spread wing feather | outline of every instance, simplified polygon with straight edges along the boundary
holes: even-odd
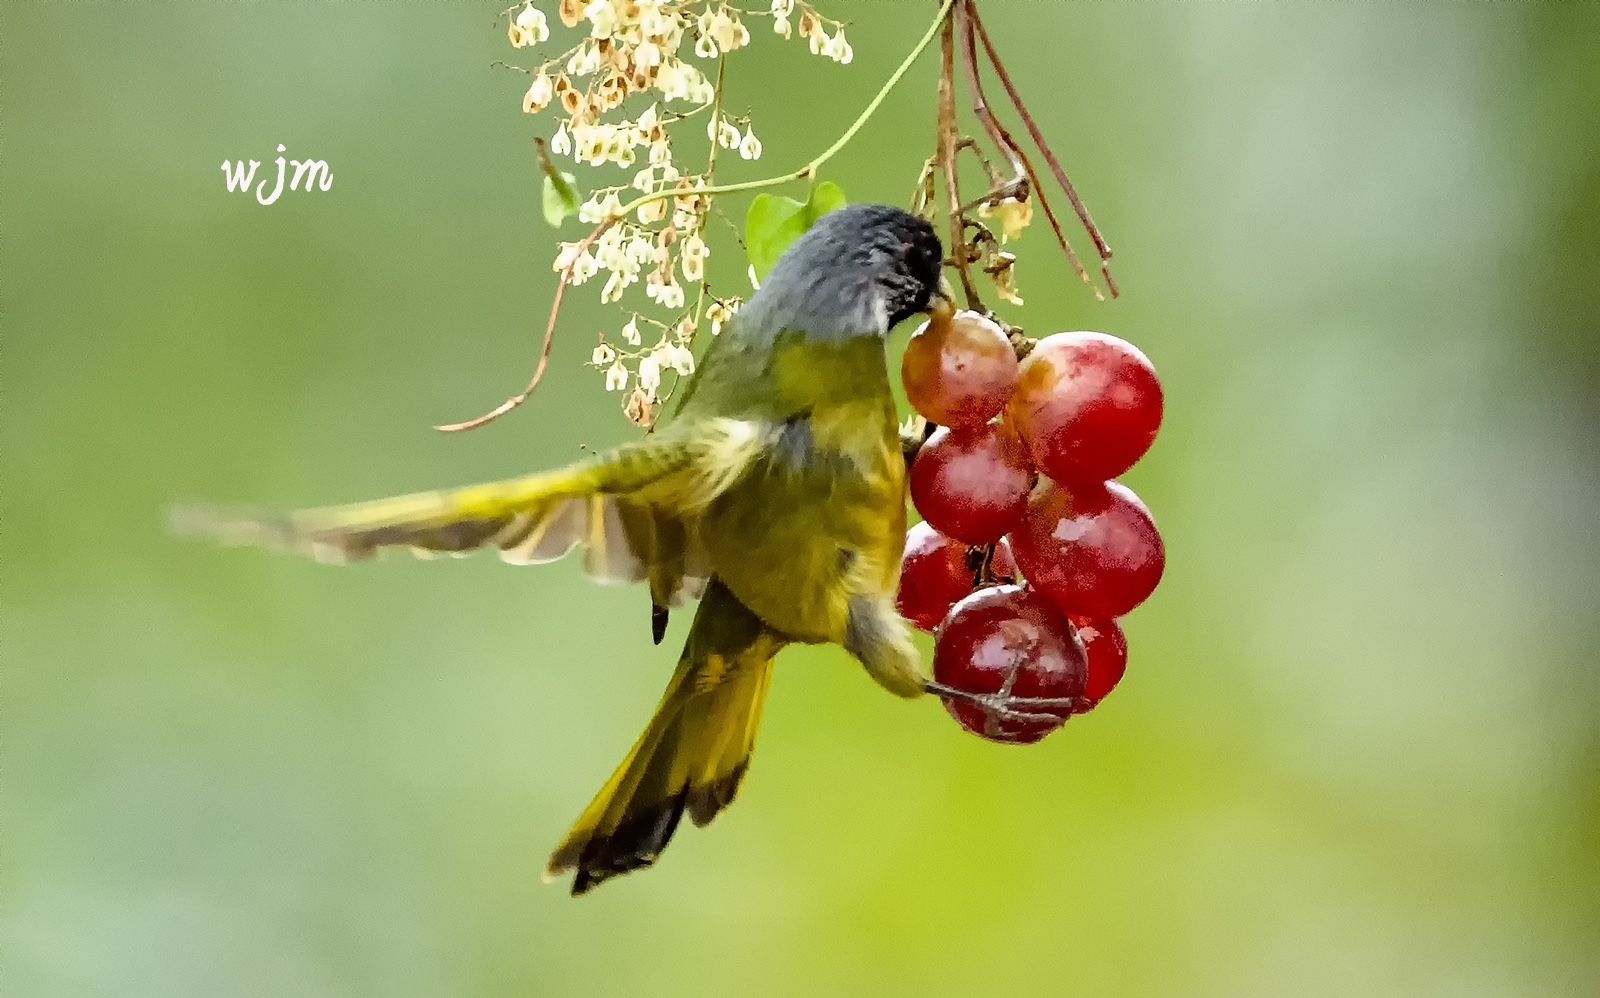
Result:
[[[760,452],[765,436],[756,424],[730,419],[713,419],[670,430],[558,471],[448,491],[427,492],[351,505],[305,510],[285,515],[242,514],[188,506],[175,512],[174,526],[181,534],[206,536],[228,544],[260,546],[303,553],[332,564],[369,559],[385,548],[407,548],[423,558],[443,554],[460,556],[485,547],[498,548],[503,559],[512,564],[540,564],[561,558],[576,547],[583,547],[585,570],[600,582],[620,584],[649,580],[653,599],[659,606],[675,606],[698,596],[711,572],[695,526],[700,511],[744,474]]]

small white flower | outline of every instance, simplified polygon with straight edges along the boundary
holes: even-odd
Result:
[[[547,40],[549,36],[549,30],[546,16],[542,10],[529,3],[517,16],[514,24],[522,29],[526,44],[539,44]]]
[[[660,222],[665,217],[667,210],[667,202],[664,198],[643,203],[637,210],[637,218],[641,224],[650,225]]]
[[[646,290],[647,296],[664,308],[674,310],[682,307],[685,299],[683,288],[668,274],[664,283],[658,271],[654,272],[648,280]]]
[[[582,43],[568,60],[567,65],[568,72],[574,76],[582,76],[591,74],[598,70],[600,65],[600,56],[598,47],[591,43]]]
[[[624,390],[627,386],[628,380],[628,371],[620,360],[616,360],[606,372],[606,388],[607,392]]]
[[[706,314],[710,324],[711,334],[715,336],[719,335],[722,328],[733,316],[736,312],[738,302],[737,298],[726,301],[716,299],[707,310]]]
[[[577,253],[576,244],[562,244],[562,251],[557,257],[553,267],[558,272],[566,272],[570,266],[569,283],[575,286],[580,285],[598,272],[598,262],[586,247],[581,254]]]
[[[551,151],[557,155],[570,155],[572,147],[571,139],[564,121],[558,128],[557,132],[552,138],[550,144]]]
[[[602,290],[601,303],[606,304],[619,300],[626,285],[623,274],[619,272],[612,272]]]
[[[523,100],[523,110],[527,113],[536,113],[544,109],[549,103],[553,95],[553,85],[549,76],[541,69],[534,78]]]
[[[820,20],[810,8],[804,8],[801,12],[798,28],[799,33],[802,38],[808,40],[812,53],[817,54],[820,50],[821,43],[826,40],[826,35]]]
[[[709,30],[712,37],[723,52],[731,52],[747,44],[750,38],[748,31],[736,17],[730,15],[725,7],[720,9],[712,19]]]
[[[617,13],[610,0],[594,0],[584,9],[583,16],[590,20],[592,26],[591,37],[598,39],[611,37],[617,27],[618,22]]]
[[[664,363],[672,368],[681,376],[688,376],[694,372],[695,366],[693,354],[686,346],[675,343],[665,347],[660,351]]]
[[[653,244],[641,235],[637,234],[627,243],[624,251],[629,260],[636,266],[640,266],[653,260],[655,251]]]
[[[681,64],[676,58],[663,61],[658,71],[656,78],[656,87],[666,100],[679,99],[687,95],[688,85],[680,69]]]
[[[610,191],[599,205],[600,217],[594,220],[598,222],[608,217],[620,215],[623,206],[616,191]],[[619,244],[622,237],[621,229],[615,227],[603,236],[602,240],[615,233]]]
[[[672,29],[671,21],[660,12],[658,3],[652,2],[640,2],[639,26],[641,34],[648,39],[661,39],[666,37]]]
[[[624,339],[628,344],[636,346],[640,344],[641,338],[637,324],[637,317],[633,316],[623,328],[621,332]]]
[[[599,265],[593,254],[586,250],[583,254],[579,255],[574,263],[572,283],[576,285],[584,282],[596,275],[599,271]]]
[[[719,54],[716,45],[710,35],[702,32],[697,38],[694,50],[695,54],[701,58],[709,59],[714,58]]]
[[[709,251],[701,237],[697,234],[693,234],[686,239],[681,250],[681,262],[685,278],[691,282],[698,282],[704,279],[704,259],[709,256]]]
[[[653,353],[640,359],[638,366],[638,385],[647,392],[654,392],[660,385],[661,365]]]
[[[605,232],[597,242],[595,255],[606,269],[612,271],[625,271],[628,267],[627,257],[623,247],[623,227],[614,225]]]
[[[594,348],[591,361],[594,367],[606,367],[617,359],[616,352],[609,344],[602,342]]]
[[[746,134],[738,144],[738,150],[741,157],[746,160],[754,160],[760,157],[762,150],[762,145],[754,134],[752,126],[747,125]]]
[[[841,26],[835,36],[829,44],[830,51],[828,53],[830,57],[840,64],[849,64],[853,58],[853,51],[845,37],[844,31]]]

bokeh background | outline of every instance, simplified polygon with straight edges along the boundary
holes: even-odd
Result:
[[[642,592],[592,587],[573,564],[514,570],[492,558],[345,568],[175,542],[162,527],[166,503],[197,498],[302,506],[513,475],[634,434],[584,362],[598,332],[621,324],[591,286],[572,296],[548,381],[524,410],[474,434],[442,437],[429,424],[480,413],[526,379],[554,282],[530,139],[554,123],[520,114],[524,77],[489,65],[512,55],[491,3],[12,3],[0,13],[0,431],[4,673],[0,741],[0,979],[7,996],[796,995],[1558,995],[1600,992],[1600,536],[1600,5],[989,3],[991,30],[1115,248],[1125,299],[1099,305],[1056,257],[1041,219],[1019,244],[1025,308],[1006,313],[1033,332],[1101,328],[1143,345],[1164,375],[1169,409],[1161,440],[1128,480],[1152,506],[1170,547],[1165,584],[1127,623],[1134,651],[1127,681],[1103,708],[1032,749],[988,745],[959,731],[934,702],[893,702],[837,649],[786,652],[741,801],[707,830],[684,828],[659,866],[576,901],[538,877],[545,856],[644,724],[688,622],[651,647]],[[753,111],[765,159],[727,164],[727,180],[791,169],[838,134],[922,31],[931,3],[837,1],[857,57],[843,68],[755,28],[754,50],[729,61],[730,106]],[[933,58],[926,58],[826,174],[856,199],[903,203],[932,139]],[[332,164],[333,189],[264,206],[223,188],[222,159],[273,160],[277,144]],[[738,290],[744,264],[724,227],[712,246],[719,289]]]

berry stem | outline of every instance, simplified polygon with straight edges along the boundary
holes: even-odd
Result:
[[[957,124],[954,97],[954,42],[956,23],[965,7],[961,6],[952,6],[944,20],[941,38],[941,70],[937,92],[937,160],[944,177],[948,206],[949,246],[969,309],[981,312],[987,312],[972,281],[966,235],[966,221],[961,202],[956,154],[961,138]]]
[[[967,16],[973,25],[997,76],[1028,131],[1068,198],[1082,224],[1094,243],[1101,262],[1102,274],[1112,298],[1118,298],[1120,293],[1110,271],[1111,249],[1086,208],[1013,84],[990,39],[972,0],[963,0]]]
[[[992,204],[1007,196],[1026,197],[1027,191],[1024,168],[1018,157],[1016,144],[989,109],[979,81],[969,0],[963,0],[962,9],[967,16],[961,16],[962,59],[969,90],[973,99],[973,111],[998,149],[1008,159],[1013,171],[1010,190],[1004,193],[999,189],[1004,182],[996,180],[997,189],[973,205],[987,202]],[[975,143],[969,140],[970,145],[983,161],[983,156]]]
[[[1030,186],[1040,205],[1063,252],[1076,274],[1089,286],[1099,300],[1105,300],[1099,289],[1094,287],[1088,274],[1064,233],[1037,173],[1022,147],[995,117],[989,108],[978,71],[974,36],[975,10],[971,0],[963,0],[969,16],[964,18],[963,59],[974,104],[974,113],[985,126],[991,138],[1006,154],[1017,171],[1018,179],[1012,182],[1012,187],[1019,187],[1024,197]],[[1014,196],[1013,192],[998,190],[979,202],[993,203],[1001,197]]]

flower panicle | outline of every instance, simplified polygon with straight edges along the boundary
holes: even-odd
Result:
[[[622,393],[627,416],[638,425],[649,426],[659,407],[663,374],[685,377],[694,371],[693,339],[702,326],[717,336],[733,318],[741,299],[711,297],[706,264],[712,253],[706,224],[713,196],[697,192],[713,184],[711,170],[721,149],[747,161],[760,160],[764,149],[749,115],[730,114],[720,91],[721,61],[753,45],[752,23],[765,17],[781,41],[799,37],[812,53],[842,65],[854,59],[843,23],[823,16],[809,0],[770,0],[764,9],[745,9],[723,0],[526,0],[506,11],[511,46],[534,51],[537,59],[521,102],[524,113],[556,115],[549,153],[594,170],[614,165],[630,175],[612,185],[578,184],[589,192],[576,211],[581,223],[604,230],[587,240],[559,243],[552,267],[571,287],[597,281],[602,304],[624,304],[641,284],[645,299],[633,307],[663,312],[671,318],[656,320],[632,310],[617,335],[600,335],[589,365],[603,374],[606,391]],[[686,173],[679,168],[678,147],[695,136],[674,126],[703,114],[707,170]],[[641,329],[654,324],[663,330],[659,344],[645,349]],[[551,46],[554,21],[571,33]],[[624,204],[651,197],[623,219]]]

